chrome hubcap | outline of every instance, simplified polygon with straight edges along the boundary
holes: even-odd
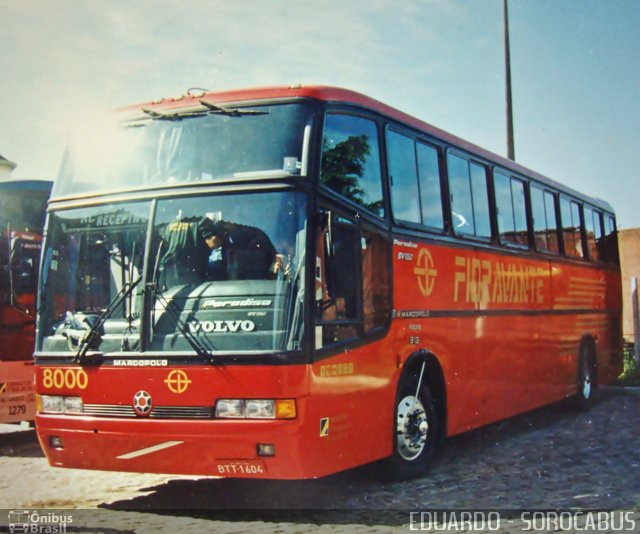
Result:
[[[592,389],[592,385],[590,369],[588,363],[585,362],[583,369],[582,392],[583,398],[588,399],[590,398]]]
[[[413,460],[421,454],[425,447],[427,439],[429,427],[426,413],[423,405],[419,398],[412,396],[406,396],[400,402],[398,407],[396,424],[397,442],[397,450],[399,455],[406,460]]]

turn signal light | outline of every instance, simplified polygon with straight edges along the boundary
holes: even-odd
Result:
[[[293,399],[281,399],[276,401],[275,405],[276,411],[276,419],[292,419],[296,418],[297,414],[295,400]]]

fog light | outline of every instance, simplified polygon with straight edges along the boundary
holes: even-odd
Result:
[[[257,452],[258,456],[275,456],[275,445],[273,444],[258,444],[257,447]]]
[[[64,449],[64,446],[62,440],[59,436],[49,436],[49,444],[50,448],[59,449]]]

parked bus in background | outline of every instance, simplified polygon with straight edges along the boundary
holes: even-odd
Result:
[[[320,477],[377,460],[398,479],[424,474],[436,446],[445,438],[570,396],[587,406],[597,385],[615,380],[621,370],[621,302],[615,218],[611,207],[365,96],[343,89],[316,86],[269,88],[185,95],[119,110],[117,125],[88,118],[92,135],[81,135],[66,158],[50,204],[41,275],[36,360],[39,440],[52,466],[108,470],[289,479]]]
[[[47,203],[52,185],[51,181],[0,181],[0,423],[7,423],[33,420],[35,413],[35,391],[33,358],[35,331],[37,279]]]

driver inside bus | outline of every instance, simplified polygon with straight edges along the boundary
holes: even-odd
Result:
[[[286,277],[289,271],[289,267],[284,265],[284,255],[276,253],[274,246],[264,232],[257,228],[221,221],[215,222],[207,218],[201,220],[200,229],[200,234],[206,246],[206,264],[204,268],[206,280],[216,281],[234,279],[268,279],[275,278],[280,271]]]

